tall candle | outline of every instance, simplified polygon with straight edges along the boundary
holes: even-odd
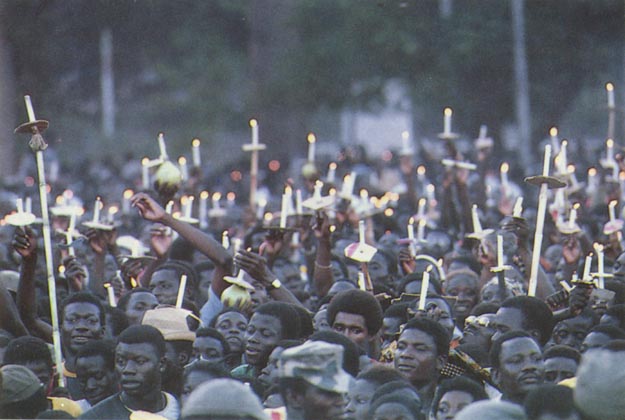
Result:
[[[331,162],[328,167],[327,181],[328,183],[332,183],[335,181],[337,164],[335,162]]]
[[[99,223],[100,218],[100,214],[101,206],[102,205],[100,197],[97,197],[96,200],[94,207],[93,219],[91,220],[95,223]]]
[[[604,281],[604,273],[605,275],[604,268],[604,248],[602,244],[595,243],[594,248],[597,253],[598,265],[598,288],[602,289],[605,288]]]
[[[365,276],[363,272],[359,270],[358,275],[358,286],[360,290],[365,291],[366,291],[366,287]]]
[[[576,203],[571,209],[568,223],[571,228],[575,225],[577,217],[577,208],[579,205],[579,203]]]
[[[32,213],[32,200],[30,197],[26,197],[25,202],[25,212],[28,213]]]
[[[203,191],[200,193],[199,212],[199,219],[200,229],[204,229],[208,227],[207,218],[208,209],[207,208],[207,202],[209,195],[208,191]]]
[[[183,181],[184,181],[188,180],[189,176],[187,165],[187,161],[185,157],[181,156],[178,160],[179,167],[181,172],[181,177]]]
[[[592,261],[592,253],[587,256],[586,256],[583,274],[582,281],[583,281],[587,280],[590,276],[590,272]]]
[[[235,206],[236,194],[236,193],[231,191],[232,192],[228,192],[226,196],[227,200],[227,205],[230,209],[231,208]]]
[[[364,220],[360,220],[359,223],[359,242],[362,244],[366,243],[365,242],[365,222]]]
[[[168,158],[164,137],[164,132],[163,134],[162,132],[158,134],[158,141],[160,156],[160,158],[165,160]]]
[[[417,167],[417,177],[418,181],[422,183],[425,182],[426,167],[423,165],[421,165]]]
[[[523,207],[522,208],[523,202],[523,197],[521,196],[522,197],[517,197],[513,210],[513,217],[517,218],[521,218],[522,217]]]
[[[24,97],[27,110],[28,118],[29,116],[29,121],[32,122],[36,120],[36,119],[30,95],[25,95]]]
[[[559,153],[558,146],[559,148],[558,134],[558,130],[556,127],[552,127],[549,132],[550,134],[550,139],[552,148],[554,152],[555,153]]]
[[[200,145],[201,143],[199,139],[196,138],[192,140],[192,156],[193,166],[197,168],[201,166]]]
[[[212,207],[213,209],[217,209],[220,208],[220,204],[219,204],[221,197],[221,193],[219,192],[215,192],[212,196]]]
[[[500,167],[500,171],[501,183],[505,195],[509,190],[509,182],[508,177],[509,165],[507,162],[503,162]]]
[[[444,109],[444,133],[446,134],[450,134],[451,132],[451,121],[452,113],[453,113],[452,109],[448,107]]]
[[[425,240],[425,231],[426,221],[424,217],[423,219],[419,220],[418,225],[417,235],[417,239],[420,243],[421,242]]]
[[[122,213],[125,215],[129,213],[130,211],[131,205],[130,200],[134,194],[134,193],[131,189],[127,189],[123,192],[122,203]]]
[[[434,184],[428,184],[426,188],[426,194],[427,198],[430,202],[430,204],[434,204],[432,203],[435,199],[435,188]]]
[[[402,139],[402,151],[405,153],[409,152],[411,150],[409,132],[407,131],[403,131],[401,135]]]
[[[143,189],[149,189],[150,185],[149,184],[149,168],[148,166],[149,160],[147,157],[143,158],[141,163],[142,165],[142,185]]]
[[[252,144],[256,147],[259,143],[259,138],[258,125],[257,120],[253,119],[249,120],[249,124],[252,130]]]
[[[286,193],[283,193],[282,196],[281,210],[280,219],[280,223],[279,227],[282,229],[286,228],[287,215],[288,205],[287,207],[287,202],[288,198]]]
[[[224,230],[222,234],[222,247],[226,249],[228,249],[230,248],[230,244],[229,235],[227,230]]]
[[[596,168],[592,167],[588,169],[588,186],[591,191],[592,191],[598,187],[597,170]]]
[[[480,233],[482,230],[481,225],[478,214],[478,210],[477,205],[474,204],[472,207],[472,218],[473,228],[475,233]]]
[[[309,133],[307,137],[308,145],[308,162],[314,162],[315,160],[315,148],[316,138],[314,134],[313,133]]]
[[[108,298],[109,306],[114,307],[116,307],[116,301],[114,293],[114,289],[110,283],[103,284],[106,289]]]
[[[179,288],[176,301],[176,308],[180,309],[182,306],[184,298],[186,287],[187,279],[187,275],[183,274],[180,279]]]
[[[503,243],[503,239],[502,235],[497,234],[497,265],[501,268],[504,264]]]
[[[302,194],[301,189],[297,189],[296,192],[296,214],[299,215],[303,214],[302,201]]]
[[[608,100],[608,107],[611,109],[615,107],[614,88],[613,84],[608,82],[606,85],[606,88]]]
[[[420,200],[419,198],[418,205],[417,218],[420,220],[424,218],[425,216],[425,206],[427,201],[425,198],[421,198]]]
[[[423,273],[420,293],[418,306],[418,310],[422,311],[425,310],[425,306],[429,284],[429,273],[427,270]]]
[[[17,198],[16,201],[16,205],[17,213],[24,213],[23,202],[22,198]]]
[[[411,256],[415,257],[416,251],[414,233],[414,218],[410,217],[407,227],[407,232],[409,241],[409,247]]]
[[[614,162],[614,143],[613,139],[607,139],[606,142],[606,160],[609,162]]]
[[[617,206],[617,200],[612,200],[609,204],[609,217],[610,222],[616,220],[615,209],[616,204]]]
[[[543,168],[542,175],[545,176],[549,176],[550,163],[551,159],[551,146],[549,145],[545,145],[544,155]]]

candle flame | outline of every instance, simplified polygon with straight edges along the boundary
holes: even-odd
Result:
[[[451,108],[449,107],[448,107],[444,109],[444,115],[449,116],[451,116],[453,112]]]
[[[359,194],[362,199],[367,199],[368,197],[368,191],[365,189],[361,189]]]
[[[332,233],[336,231],[336,227],[335,225],[331,225],[329,228],[329,231]]]
[[[509,170],[509,164],[507,162],[503,162],[500,167],[500,171],[503,173],[507,173]]]
[[[126,189],[123,193],[123,197],[126,199],[130,199],[134,194],[133,190],[129,189]]]
[[[581,204],[578,202],[573,204],[573,208],[577,210],[581,207]]]
[[[308,134],[307,139],[308,143],[310,143],[312,144],[316,142],[316,138],[314,134],[312,132]]]
[[[401,133],[402,139],[406,140],[409,139],[409,133],[408,131],[404,131]]]
[[[606,82],[606,90],[609,91],[609,92],[614,90],[614,85],[612,83],[608,82],[607,84]]]
[[[575,171],[576,169],[574,164],[569,164],[567,167],[567,169],[568,173],[572,174],[576,172]]]
[[[336,188],[330,188],[328,192],[329,195],[332,196],[336,195],[336,190],[337,192]]]
[[[588,176],[596,176],[597,174],[597,169],[593,167],[592,167],[588,169]]]
[[[292,195],[292,188],[291,186],[287,184],[284,189],[284,194],[291,195]]]
[[[562,139],[564,140],[561,143],[562,147],[567,147],[568,145],[568,141],[566,139]]]
[[[427,199],[425,198],[421,198],[420,200],[419,198],[418,206],[421,207],[426,205],[427,201]]]
[[[200,141],[198,138],[196,138],[192,140],[192,147],[199,147],[201,142]]]
[[[114,214],[118,213],[119,209],[118,207],[113,205],[108,208],[108,213],[111,215],[116,215]]]
[[[414,218],[412,217],[410,217],[409,222],[408,220],[409,225],[414,225]]]
[[[426,172],[426,167],[423,165],[419,165],[417,169],[417,174],[422,175],[424,175]]]
[[[552,137],[556,137],[558,134],[558,129],[556,127],[552,127],[549,131],[550,136]]]
[[[620,171],[619,174],[619,180],[621,181],[625,181],[625,171]]]
[[[60,265],[58,268],[59,275],[60,273],[61,275],[65,273],[66,269],[67,268],[63,265]]]
[[[161,140],[159,139],[164,139],[164,134],[163,132],[159,132],[158,135],[158,139]]]
[[[233,192],[228,192],[226,196],[228,201],[234,201],[236,197],[236,194]]]
[[[427,223],[425,219],[420,219],[419,222],[419,226],[420,226],[424,227],[426,224]]]
[[[249,122],[250,127],[256,127],[258,124],[257,120],[255,119],[251,119]]]
[[[209,195],[208,191],[202,191],[200,194],[200,198],[204,200],[208,199]]]
[[[217,201],[219,201],[221,199],[222,195],[220,192],[215,192],[212,196],[212,200]]]
[[[612,200],[611,202],[610,200],[609,207],[615,207],[617,204],[617,200]]]
[[[269,222],[273,220],[273,214],[269,212],[268,212],[264,214],[264,217],[263,217],[266,222]]]
[[[188,196],[184,195],[180,198],[180,201],[181,205],[185,205],[187,204],[189,199]]]
[[[184,156],[180,156],[178,160],[179,165],[186,165],[187,161],[185,157]]]
[[[103,207],[103,204],[101,200],[101,197],[97,196],[99,197],[96,197],[96,201],[95,205],[100,211]]]
[[[144,157],[141,161],[142,166],[147,166],[150,160],[148,157]]]
[[[609,138],[606,141],[606,145],[608,148],[612,148],[614,146],[614,142],[613,139]]]
[[[435,192],[435,186],[432,184],[428,184],[426,188],[428,192],[432,193]]]
[[[329,164],[329,168],[333,170],[336,170],[337,167],[337,163],[333,162],[332,162]]]
[[[394,210],[392,208],[388,208],[384,210],[384,215],[388,217],[389,217],[393,216],[394,212]]]
[[[55,201],[57,205],[61,205],[63,204],[65,200],[63,196],[61,195],[60,195],[56,197]]]

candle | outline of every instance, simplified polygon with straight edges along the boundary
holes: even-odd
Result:
[[[425,310],[425,306],[429,284],[429,273],[427,270],[423,273],[420,293],[418,306],[418,310],[422,311]],[[431,267],[430,265],[428,268]]]
[[[160,155],[160,159],[167,160],[168,157],[164,138],[164,132],[163,134],[162,132],[158,134],[158,142]]]
[[[423,165],[421,165],[417,167],[417,177],[418,181],[422,183],[425,182],[426,167]]]
[[[522,217],[523,207],[522,208],[523,201],[523,197],[521,196],[522,197],[517,197],[513,210],[513,217],[517,218],[521,218]]]
[[[552,127],[549,131],[551,144],[553,150],[557,153],[559,152],[558,149],[559,144],[558,139],[558,130],[556,127]]]
[[[192,156],[193,166],[195,167],[199,167],[201,166],[200,145],[200,140],[196,138],[192,140]]]
[[[65,235],[66,237],[66,243],[68,246],[68,252],[70,256],[75,256],[75,252],[73,246],[71,246],[73,242],[73,233],[75,229],[76,218],[76,214],[73,212],[71,213],[68,229]]]
[[[451,108],[448,107],[444,109],[444,134],[450,134],[451,132],[451,120],[452,114],[453,112]]]
[[[17,213],[24,213],[23,205],[23,201],[22,198],[17,198],[16,201],[16,205]]]
[[[426,194],[428,201],[429,199],[430,204],[434,204],[432,203],[435,199],[435,188],[434,184],[428,184],[426,188]]]
[[[209,195],[210,194],[206,191],[202,191],[200,194],[199,213],[199,219],[200,229],[204,229],[208,227],[207,218],[207,202]]]
[[[414,257],[416,253],[415,247],[414,234],[414,218],[410,217],[407,227],[407,232],[409,241],[410,255]]]
[[[615,207],[617,204],[617,200],[612,200],[609,204],[609,217],[610,222],[613,222],[616,218],[615,211]]]
[[[184,211],[184,217],[188,219],[190,219],[192,216],[192,212],[194,197],[192,196],[188,196],[186,202],[186,207]]]
[[[560,174],[567,174],[567,168],[568,164],[567,151],[568,141],[562,140],[560,151],[556,157],[556,166]]]
[[[411,150],[410,140],[409,133],[408,131],[403,131],[401,135],[402,139],[402,152],[405,154],[409,153]]]
[[[606,142],[606,150],[607,148],[606,155],[606,160],[611,163],[615,162],[614,161],[614,143],[613,139],[607,139]]]
[[[328,167],[327,181],[328,183],[332,183],[335,181],[337,164],[335,162],[331,162]]]
[[[108,209],[108,214],[107,221],[112,224],[113,223],[115,214],[119,211],[118,207],[116,206],[110,206]]]
[[[130,211],[131,205],[130,200],[134,193],[131,189],[127,189],[123,192],[122,209],[122,213],[127,215]]]
[[[500,173],[502,189],[504,190],[504,194],[506,194],[509,190],[509,182],[508,177],[509,165],[507,162],[503,162],[500,167]]]
[[[29,120],[29,122],[32,122],[36,120],[36,119],[30,95],[25,95],[24,98]]]
[[[28,213],[32,213],[32,200],[30,197],[26,197],[25,202],[25,212]]]
[[[259,198],[256,216],[257,219],[262,219],[264,214],[267,203],[267,200],[263,198],[261,198],[260,200]]]
[[[321,191],[323,187],[323,182],[322,182],[318,180],[315,183],[313,195],[314,198],[317,199],[321,198]]]
[[[360,220],[359,223],[359,242],[362,244],[366,243],[365,242],[365,224],[364,220]]]
[[[303,214],[302,201],[302,194],[301,189],[297,189],[296,192],[296,214],[299,215]]]
[[[220,204],[221,194],[220,192],[214,192],[212,196],[212,208],[214,209],[218,209],[220,208]]]
[[[148,168],[149,159],[146,157],[144,157],[141,162],[142,166],[142,186],[144,190],[149,189],[150,185],[149,184],[149,166]]]
[[[104,286],[106,289],[108,298],[109,306],[114,307],[116,307],[116,301],[114,293],[114,289],[110,283],[105,283]]]
[[[226,196],[227,200],[227,204],[229,208],[231,208],[235,206],[236,195],[237,194],[231,191],[232,192],[228,192]]]
[[[503,239],[502,235],[497,234],[497,263],[498,267],[503,267],[504,263],[503,244]]]
[[[597,253],[598,265],[598,288],[602,289],[605,288],[604,281],[604,248],[602,244],[594,243],[594,248]]]
[[[544,158],[542,175],[546,177],[549,176],[550,163],[551,159],[551,146],[549,145],[545,145]]]
[[[308,162],[314,162],[315,160],[315,148],[316,138],[314,134],[313,133],[309,133],[307,137],[308,145]]]
[[[571,209],[568,223],[570,228],[573,228],[576,222],[577,214],[577,208],[580,206],[579,203],[576,203]]]
[[[583,274],[582,281],[586,281],[590,276],[590,272],[592,261],[592,253],[587,256],[586,256]]]
[[[181,308],[183,303],[186,286],[187,279],[187,275],[183,274],[180,279],[179,288],[176,301],[176,308],[180,309]]]
[[[288,198],[286,193],[283,193],[282,196],[281,210],[280,219],[280,223],[279,227],[282,229],[286,228],[287,212],[288,207],[287,206],[287,202]]]
[[[363,272],[359,270],[358,275],[358,286],[360,290],[365,291],[366,291],[366,287],[365,276]]]
[[[478,214],[478,210],[477,205],[474,204],[472,207],[472,218],[473,228],[475,233],[480,233],[482,230],[481,225]]]
[[[425,240],[425,231],[426,221],[424,217],[423,219],[419,220],[417,234],[417,241],[422,242]]]
[[[597,170],[596,168],[592,167],[588,169],[588,186],[590,191],[592,191],[596,188],[598,187]]]
[[[100,211],[102,203],[100,197],[97,197],[96,200],[94,207],[93,219],[91,220],[95,223],[99,223],[100,217]]]
[[[575,165],[571,164],[567,166],[567,172],[569,173],[569,177],[571,182],[571,188],[577,188],[579,183],[576,177],[576,169]]]
[[[165,209],[166,213],[171,215],[172,213],[174,202],[170,200],[166,205]]]
[[[612,110],[615,106],[614,89],[614,85],[609,82],[606,84],[606,88],[608,100],[608,107]]]
[[[230,248],[230,244],[229,235],[227,230],[224,230],[222,234],[222,245],[226,250]]]
[[[232,245],[233,243],[233,255],[236,255],[240,250],[243,242],[241,238],[233,238]]]
[[[189,176],[187,165],[187,161],[185,157],[181,156],[180,158],[179,156],[178,162],[181,174],[181,177],[183,181],[188,180]]]
[[[252,130],[252,143],[254,146],[258,146],[259,142],[259,138],[258,125],[257,120],[253,119],[249,120],[249,124]]]

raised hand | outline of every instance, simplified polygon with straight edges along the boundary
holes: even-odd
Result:
[[[249,251],[241,250],[234,258],[235,264],[247,273],[253,278],[261,283],[265,286],[269,286],[276,277],[268,267],[266,259],[255,253]]]
[[[117,232],[115,228],[109,231],[98,229],[89,228],[85,234],[88,240],[90,246],[93,251],[97,254],[104,254],[111,248],[115,245],[115,243],[117,236]]]
[[[152,198],[148,195],[144,193],[138,193],[131,198],[131,202],[132,206],[137,208],[140,214],[144,219],[155,222],[162,222],[166,215],[165,209]]]
[[[37,251],[37,239],[35,235],[33,230],[27,226],[22,227],[17,227],[15,231],[13,240],[12,245],[16,252],[24,259],[36,257]]]

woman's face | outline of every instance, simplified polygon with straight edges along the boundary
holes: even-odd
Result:
[[[468,405],[474,402],[473,396],[465,391],[454,390],[446,392],[442,397],[435,412],[435,420],[450,420],[454,419],[458,412]]]

